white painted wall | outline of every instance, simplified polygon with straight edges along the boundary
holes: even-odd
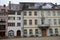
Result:
[[[8,32],[11,30],[15,31],[14,32],[14,36],[17,36],[17,30],[20,30],[21,32],[21,36],[23,36],[23,30],[22,32],[23,26],[23,13],[20,14],[22,15],[17,15],[17,12],[15,12],[15,15],[8,15],[9,18],[11,16],[15,17],[15,20],[8,20],[8,22],[15,22],[15,26],[14,27],[10,26],[8,26],[7,31],[7,35],[8,37]],[[21,23],[21,26],[17,27],[17,24],[18,22]],[[17,17],[21,17],[21,20],[17,20]]]

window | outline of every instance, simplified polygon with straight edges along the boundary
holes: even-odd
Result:
[[[0,22],[1,23],[5,23],[6,21],[6,19],[2,19],[1,17]]]
[[[57,15],[60,16],[60,11],[57,11]]]
[[[3,16],[4,14],[5,13],[1,13],[0,11],[0,16]]]
[[[35,34],[39,34],[38,29],[35,29]]]
[[[54,25],[56,25],[57,24],[57,20],[55,18],[54,20]]]
[[[10,11],[9,9],[8,14],[9,15],[15,15],[15,11]]]
[[[21,26],[21,23],[17,23],[17,26]]]
[[[60,19],[58,19],[58,24],[60,24]]]
[[[21,20],[21,17],[17,17],[17,20]]]
[[[37,23],[37,19],[35,19],[35,25],[37,25],[38,21]]]
[[[33,34],[32,29],[29,29],[29,34],[32,35]]]
[[[0,30],[5,30],[6,28],[6,26],[4,25],[0,25]]]
[[[48,19],[48,23],[51,24],[51,19]]]
[[[25,16],[28,14],[26,12],[22,12],[24,13],[24,17]]]
[[[8,26],[15,26],[15,23],[8,23]]]
[[[50,16],[51,15],[50,11],[47,11],[47,16]]]
[[[29,20],[29,25],[32,25],[32,20]]]
[[[37,12],[35,10],[34,15],[37,16]]]
[[[58,36],[58,29],[56,27],[55,31],[55,35]]]
[[[6,10],[5,9],[1,9],[1,12],[6,12]]]
[[[12,30],[11,29],[8,33],[8,35],[12,37],[13,35],[14,37],[14,31]]]
[[[31,10],[29,13],[29,16],[33,15],[32,14]]]
[[[58,33],[58,29],[56,27],[55,32],[56,33]]]
[[[53,16],[57,15],[56,14],[54,10],[53,12]]]
[[[44,11],[41,11],[41,16],[44,16]]]
[[[27,20],[24,20],[24,25],[27,25]]]
[[[8,17],[8,20],[15,20],[15,17]]]
[[[28,30],[24,29],[24,35],[27,35],[27,31]]]
[[[21,15],[21,12],[19,11],[18,10],[17,15]]]
[[[35,36],[33,34],[33,30],[31,29],[29,29],[29,36],[31,37]]]
[[[35,29],[35,36],[38,37],[39,36],[39,32],[38,29]]]
[[[51,37],[53,35],[53,31],[50,27],[49,32]]]

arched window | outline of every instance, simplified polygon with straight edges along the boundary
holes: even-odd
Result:
[[[58,34],[58,29],[56,27],[55,32],[55,34]]]
[[[14,31],[12,30],[11,29],[8,33],[9,36],[14,36]]]
[[[50,27],[49,32],[52,37],[53,31]]]
[[[19,30],[17,30],[17,36],[21,37],[21,31]]]

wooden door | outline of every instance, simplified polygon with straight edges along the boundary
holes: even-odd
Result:
[[[42,29],[42,36],[46,36],[46,29]]]
[[[5,37],[5,32],[0,32],[0,36],[2,37]]]
[[[17,32],[17,36],[20,37],[21,37],[21,31],[19,29]]]

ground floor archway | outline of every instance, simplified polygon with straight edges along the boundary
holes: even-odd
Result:
[[[21,37],[21,31],[19,30],[17,30],[17,37]]]
[[[0,32],[0,37],[5,37],[5,32]]]
[[[10,37],[14,37],[14,31],[12,30],[11,29],[8,33],[9,38]]]
[[[47,34],[46,29],[41,29],[42,31],[42,36],[47,36]]]

